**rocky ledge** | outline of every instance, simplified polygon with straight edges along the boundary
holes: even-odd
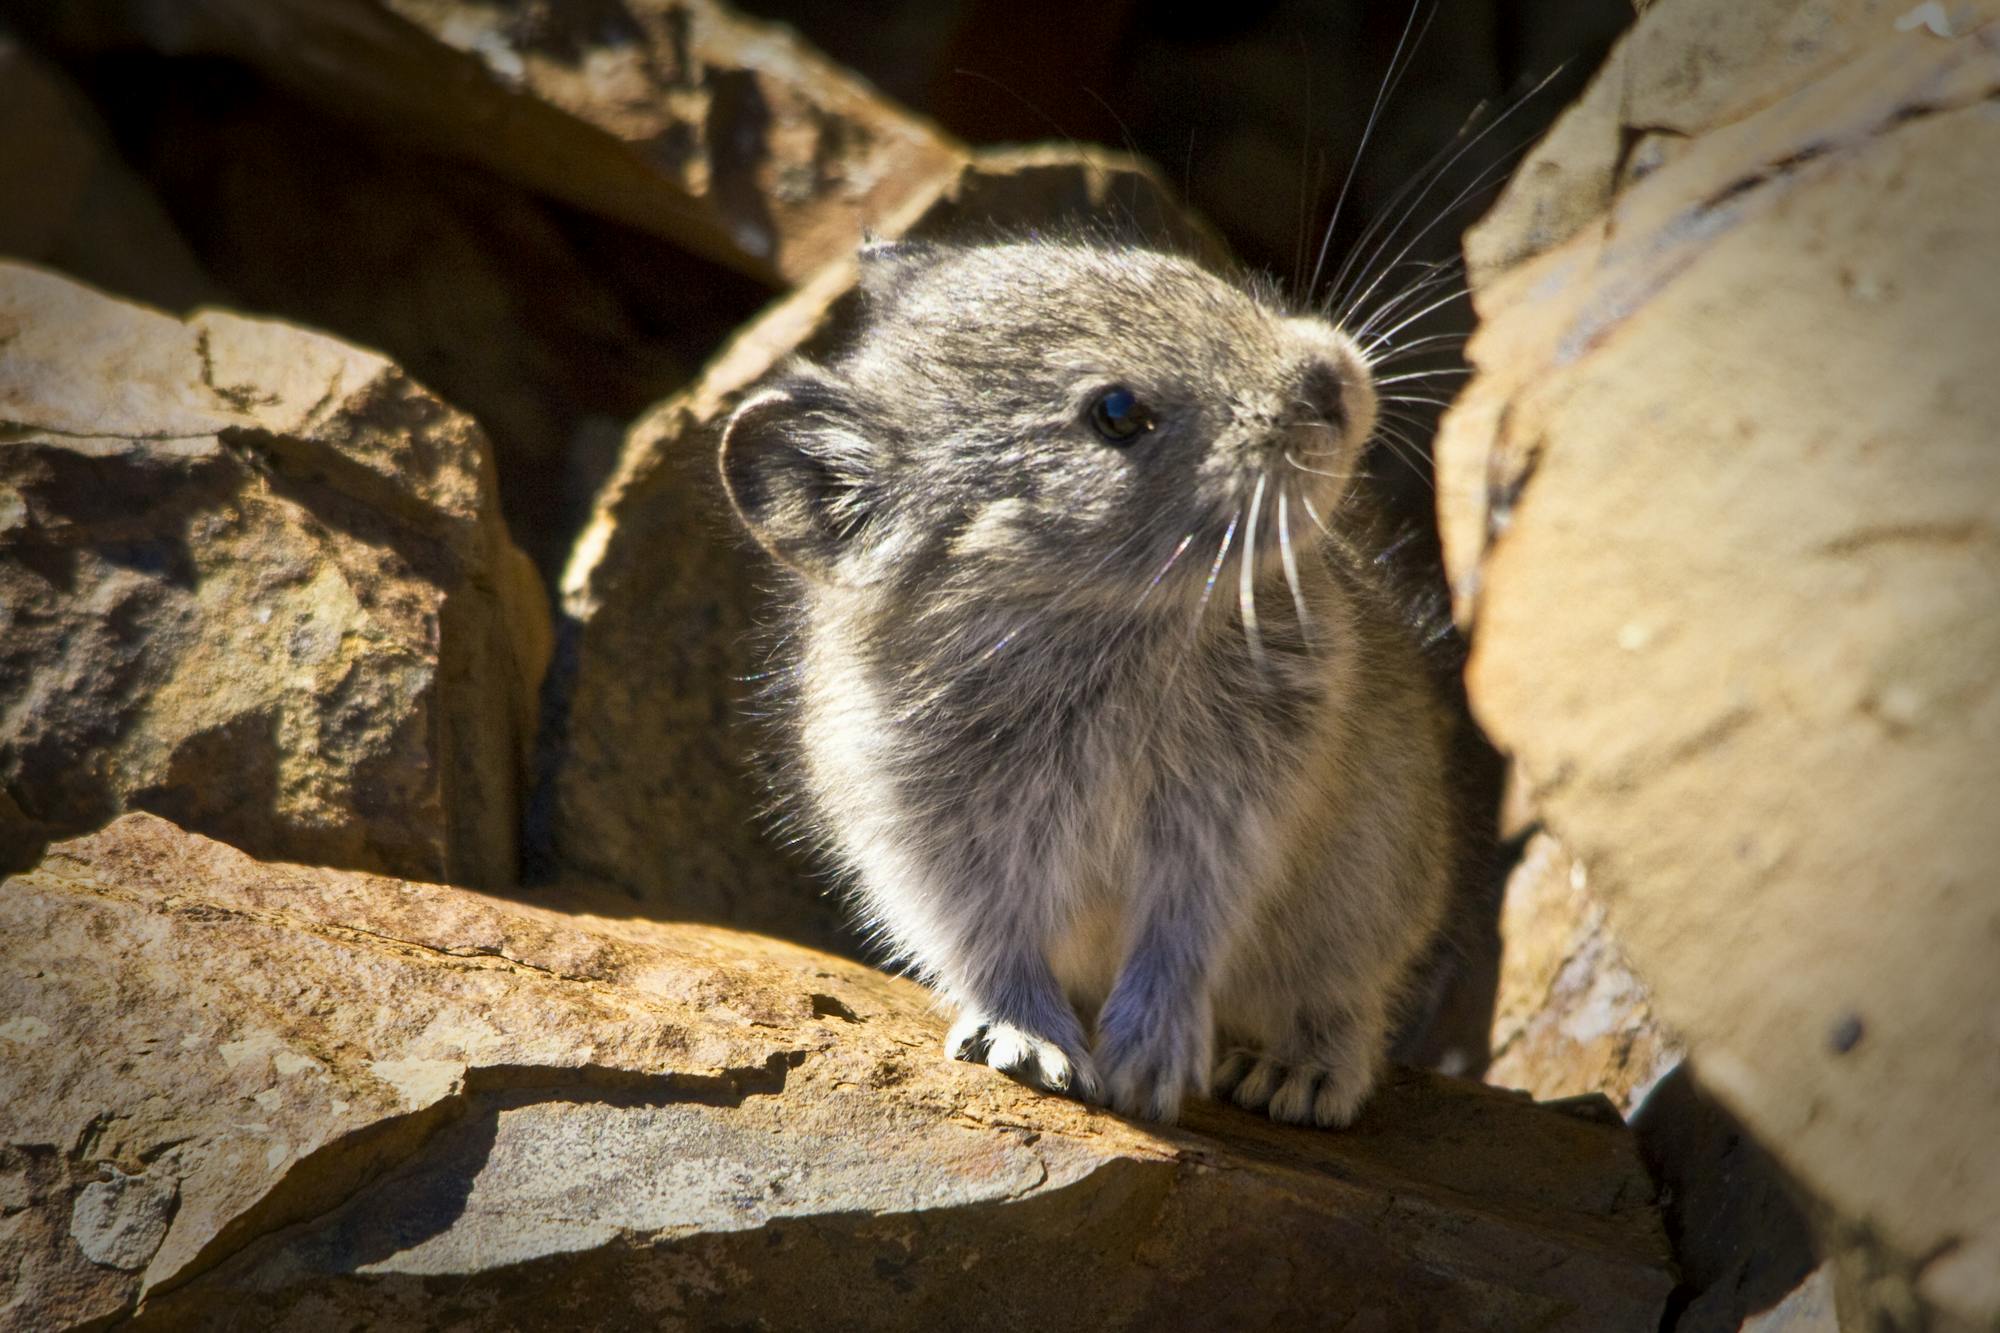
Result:
[[[1593,1098],[1546,1106],[1480,1085],[1415,1074],[1397,1077],[1349,1133],[1283,1129],[1235,1110],[1202,1105],[1180,1129],[1150,1129],[940,1058],[941,1020],[918,987],[845,960],[749,934],[596,915],[586,903],[530,905],[448,887],[258,860],[143,813],[51,850],[0,892],[0,1270],[14,1278],[2,1322],[19,1328],[130,1318],[136,1326],[451,1327],[560,1321],[564,1326],[963,1327],[1343,1326],[1368,1311],[1398,1327],[1653,1329],[1674,1283],[1648,1180],[1620,1123]]]

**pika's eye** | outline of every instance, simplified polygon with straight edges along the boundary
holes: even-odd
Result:
[[[1128,389],[1118,386],[1101,391],[1092,401],[1088,414],[1091,425],[1105,442],[1118,446],[1129,444],[1140,435],[1155,428],[1156,422],[1150,410]]]

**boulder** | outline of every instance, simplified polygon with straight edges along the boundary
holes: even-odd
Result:
[[[754,637],[766,560],[737,529],[714,473],[719,428],[744,391],[792,355],[823,348],[840,334],[857,271],[852,256],[835,261],[737,333],[693,384],[641,417],[628,432],[618,466],[575,545],[562,581],[562,621],[543,746],[543,783],[528,837],[542,855],[541,873],[606,885],[682,917],[746,926],[829,947],[845,947],[839,907],[802,883],[801,868],[758,823],[763,801],[745,699],[760,662]],[[1221,248],[1202,223],[1181,213],[1170,187],[1149,167],[1123,155],[1079,149],[1035,148],[980,152],[884,235],[947,236],[985,226],[1117,225],[1136,235],[1215,256]]]
[[[1623,1126],[1601,1109],[1566,1113],[1479,1085],[1414,1074],[1394,1078],[1352,1131],[1328,1134],[1204,1104],[1177,1130],[1135,1124],[941,1057],[942,1020],[919,987],[835,957],[725,929],[630,920],[352,872],[267,863],[136,813],[91,836],[51,848],[39,867],[0,886],[0,1117],[0,1271],[15,1275],[4,1318],[22,1328],[130,1318],[132,1327],[427,1328],[495,1325],[814,1328],[1310,1326],[1652,1330],[1673,1283],[1648,1185]]]
[[[98,825],[124,809],[150,809],[262,855],[493,886],[514,881],[522,779],[549,630],[541,587],[499,523],[489,453],[479,429],[378,356],[288,325],[206,310],[180,321],[23,265],[0,265],[0,740],[0,864],[24,865],[43,842]]]
[[[1469,353],[1478,370],[1439,438],[1439,504],[1455,596],[1474,643],[1467,683],[1476,713],[1530,784],[1538,814],[1584,865],[1616,939],[1707,1087],[1812,1197],[1824,1247],[1839,1255],[1843,1305],[1950,1329],[2000,1320],[2000,972],[1992,961],[2000,934],[1999,691],[2000,456],[1991,444],[2000,398],[1989,350],[2000,343],[1999,35],[1990,6],[1892,6],[1812,0],[1740,8],[1708,0],[1656,0],[1589,95],[1525,164],[1493,218],[1469,239],[1481,326]]]
[[[543,0],[497,5],[468,0],[208,0],[197,6],[158,6],[142,0],[83,0],[36,20],[45,36],[73,50],[141,41],[169,55],[222,55],[246,62],[280,85],[450,158],[479,163],[536,191],[658,235],[773,285],[790,285],[856,245],[866,224],[894,214],[956,165],[963,149],[923,120],[893,105],[782,27],[744,18],[712,0],[638,0],[585,4]]]

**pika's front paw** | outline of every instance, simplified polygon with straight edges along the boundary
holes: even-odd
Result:
[[[1212,1060],[1213,1022],[1205,1006],[1171,1010],[1126,1008],[1115,994],[1099,1015],[1095,1054],[1104,1076],[1111,1106],[1122,1113],[1168,1124],[1176,1120],[1184,1097],[1207,1094]]]
[[[984,1064],[1041,1090],[1097,1103],[1103,1101],[1103,1085],[1096,1068],[1079,1043],[1070,1045],[1035,1035],[1013,1024],[992,1021],[971,1011],[962,1014],[949,1031],[945,1041],[946,1054],[952,1059]]]
[[[1227,1054],[1215,1070],[1214,1085],[1217,1098],[1227,1097],[1249,1110],[1266,1112],[1274,1121],[1332,1128],[1350,1125],[1372,1091],[1375,1081],[1375,1068],[1363,1063],[1333,1067],[1305,1064],[1288,1065],[1270,1056],[1238,1049]]]

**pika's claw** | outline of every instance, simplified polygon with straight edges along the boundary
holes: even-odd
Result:
[[[1287,1065],[1274,1058],[1241,1050],[1229,1052],[1215,1070],[1216,1095],[1228,1097],[1247,1109],[1266,1112],[1274,1121],[1331,1128],[1343,1127],[1353,1122],[1374,1086],[1374,1072],[1368,1065],[1334,1068],[1305,1064]]]
[[[988,1021],[981,1014],[962,1014],[947,1034],[944,1047],[949,1058],[983,1064],[1039,1089],[1092,1102],[1103,1101],[1103,1084],[1090,1057],[1080,1049],[1070,1050],[1055,1041],[1040,1037],[1012,1024]]]

